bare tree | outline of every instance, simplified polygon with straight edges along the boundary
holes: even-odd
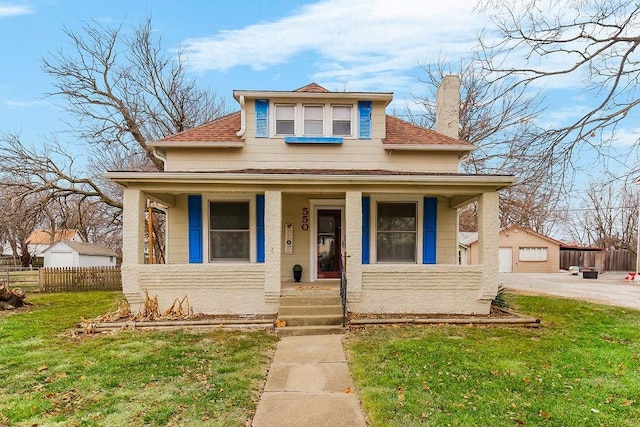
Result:
[[[427,127],[433,127],[436,119],[435,101],[438,87],[446,74],[458,74],[461,78],[461,104],[459,138],[477,147],[468,160],[461,165],[464,172],[473,173],[513,174],[520,178],[519,182],[510,189],[502,191],[500,199],[502,227],[518,224],[543,234],[549,233],[560,217],[554,209],[561,195],[552,184],[555,177],[553,169],[538,169],[541,159],[531,151],[532,143],[538,136],[540,128],[536,125],[545,109],[541,106],[542,98],[536,93],[528,93],[525,87],[507,87],[507,82],[493,82],[477,61],[467,59],[461,61],[456,69],[441,59],[437,64],[422,63],[422,73],[419,79],[424,85],[425,93],[413,96],[420,109],[406,108],[412,122]],[[473,231],[477,230],[475,205],[460,214],[460,226],[462,231]]]
[[[54,78],[55,91],[50,94],[64,98],[63,107],[79,120],[80,126],[73,127],[81,140],[105,147],[120,145],[131,151],[141,150],[157,169],[162,169],[162,162],[154,156],[148,142],[187,129],[218,117],[226,112],[224,102],[211,90],[200,89],[195,79],[186,78],[185,63],[180,51],[176,57],[168,58],[161,47],[161,41],[153,40],[152,21],[148,20],[128,34],[119,27],[107,27],[95,21],[84,26],[81,34],[68,29],[64,30],[70,42],[70,49],[60,49],[50,57],[43,60],[43,70]]]
[[[638,212],[640,200],[640,192],[634,186],[618,182],[607,182],[603,183],[592,183],[586,192],[579,193],[577,202],[572,209],[568,217],[567,228],[572,238],[579,242],[611,249],[626,249],[635,254],[637,249]]]
[[[497,27],[497,34],[487,33],[480,38],[481,54],[485,69],[492,75],[494,82],[502,82],[505,86],[505,93],[517,88],[542,86],[560,79],[566,88],[572,80],[580,85],[583,92],[591,101],[591,106],[575,120],[541,132],[536,140],[532,141],[531,151],[541,160],[538,170],[559,163],[564,169],[574,166],[575,159],[583,148],[598,154],[603,161],[621,161],[610,157],[609,147],[614,133],[625,122],[635,124],[638,104],[637,85],[640,75],[640,5],[634,0],[568,0],[561,2],[546,0],[481,0],[480,9],[490,14]],[[630,154],[637,165],[638,153],[637,139]],[[630,173],[636,175],[640,168],[636,165]]]
[[[6,183],[17,199],[39,198],[48,206],[55,205],[64,219],[57,218],[61,224],[73,224],[88,241],[99,240],[118,250],[122,206],[121,191],[116,185],[101,178],[100,173],[107,170],[162,170],[162,162],[153,155],[149,142],[203,123],[226,113],[224,101],[212,90],[200,88],[194,78],[188,78],[182,53],[169,57],[162,48],[160,39],[154,39],[151,21],[147,21],[129,32],[120,27],[107,27],[95,21],[85,25],[80,32],[65,29],[69,44],[43,60],[43,70],[53,78],[55,90],[48,95],[60,98],[62,107],[76,119],[70,125],[71,131],[85,147],[81,150],[59,143],[55,137],[34,146],[27,143],[15,134],[0,134],[0,177],[12,177]]]

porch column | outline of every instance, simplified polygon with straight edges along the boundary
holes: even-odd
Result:
[[[483,280],[480,300],[488,303],[496,296],[499,281],[498,277],[499,255],[499,214],[498,192],[487,192],[481,194],[478,200],[478,236],[479,262],[483,267]]]
[[[264,290],[266,303],[277,302],[280,296],[281,280],[281,270],[282,216],[282,195],[281,191],[265,191],[265,286]]]
[[[345,231],[345,237],[346,243],[345,248],[348,257],[346,261],[347,271],[347,298],[349,302],[360,302],[362,298],[362,192],[358,191],[348,191],[345,195],[345,220],[346,224]]]
[[[122,286],[123,292],[133,311],[138,307],[142,307],[143,299],[138,277],[139,269],[139,265],[144,264],[145,217],[146,201],[146,195],[140,190],[125,188],[123,194],[123,263],[121,267],[122,275]]]
[[[142,191],[134,189],[124,189],[123,200],[123,265],[131,265],[144,264],[145,213],[146,203],[146,197]]]

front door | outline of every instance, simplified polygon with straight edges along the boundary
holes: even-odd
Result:
[[[341,209],[318,209],[317,214],[317,276],[319,279],[334,278],[340,278],[340,273],[339,269],[341,252]]]

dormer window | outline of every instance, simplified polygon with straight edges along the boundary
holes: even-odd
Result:
[[[276,111],[275,118],[276,122],[275,131],[277,135],[295,135],[295,105],[276,105]]]
[[[303,106],[304,124],[304,128],[303,135],[324,135],[324,107],[322,106],[308,105]]]
[[[289,137],[310,138],[353,137],[356,130],[354,114],[356,110],[355,105],[326,103],[322,104],[313,104],[297,103],[295,104],[273,104],[275,112],[272,118],[272,125],[275,125],[273,135]]]
[[[333,105],[332,108],[332,134],[336,136],[351,136],[351,131],[352,127],[351,123],[352,119],[352,106],[345,106]]]

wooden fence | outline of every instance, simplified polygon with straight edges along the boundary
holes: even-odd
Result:
[[[621,271],[628,272],[635,271],[636,265],[636,255],[630,251],[626,250],[585,251],[579,250],[560,250],[560,268],[565,270],[572,266],[587,267],[594,268],[598,267],[603,271]]]
[[[77,291],[100,290],[122,290],[121,270],[120,267],[70,267],[66,268],[40,268],[40,292],[60,292]]]

